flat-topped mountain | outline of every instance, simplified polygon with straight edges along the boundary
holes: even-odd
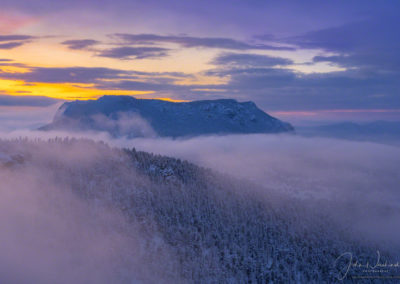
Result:
[[[41,128],[41,130],[69,130],[80,131],[91,130],[108,132],[115,137],[125,136],[132,137],[149,136],[153,135],[174,137],[216,134],[249,133],[276,133],[293,131],[293,127],[288,123],[283,122],[269,115],[260,109],[252,102],[238,102],[232,99],[208,100],[185,102],[172,102],[154,99],[137,99],[130,96],[104,96],[96,100],[90,101],[76,101],[64,103],[59,109],[54,118],[52,123]]]

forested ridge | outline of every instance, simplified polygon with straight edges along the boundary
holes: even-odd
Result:
[[[64,190],[72,190],[76,196],[94,206],[111,208],[122,213],[127,222],[140,229],[145,237],[142,241],[146,259],[160,270],[153,272],[165,282],[204,283],[339,283],[335,261],[343,252],[351,252],[361,262],[376,262],[376,251],[386,247],[364,240],[353,232],[351,227],[340,226],[322,208],[330,206],[328,201],[313,201],[305,202],[277,192],[272,189],[267,194],[259,195],[249,188],[258,185],[197,166],[187,161],[129,149],[113,148],[104,143],[89,140],[56,138],[47,141],[22,139],[0,141],[0,171],[4,176],[8,172],[17,172],[29,167],[44,172],[49,179]],[[381,255],[389,260],[393,258],[394,252],[382,250]],[[130,283],[129,276],[117,276],[117,282]],[[351,274],[358,275],[355,270],[344,280],[352,283]],[[365,283],[376,283],[376,279],[364,279]],[[150,279],[140,279],[150,283]]]

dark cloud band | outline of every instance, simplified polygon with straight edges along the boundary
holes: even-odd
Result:
[[[68,48],[75,50],[81,50],[86,49],[101,42],[95,40],[89,39],[85,39],[83,40],[68,40],[61,43],[62,44],[68,46]]]
[[[101,51],[97,56],[106,57],[120,59],[137,59],[154,58],[158,58],[167,56],[169,49],[156,47],[132,47],[126,46],[128,47],[119,47]]]
[[[111,36],[124,40],[127,44],[147,44],[168,43],[172,43],[177,44],[183,47],[190,48],[194,47],[213,48],[225,49],[234,50],[295,50],[291,47],[264,45],[266,44],[251,44],[241,41],[229,38],[209,37],[178,36],[168,36],[153,34],[122,34],[118,33]]]

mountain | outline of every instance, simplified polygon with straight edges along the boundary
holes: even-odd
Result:
[[[204,135],[209,134],[248,133],[276,133],[293,131],[293,127],[288,123],[283,122],[269,115],[260,109],[252,102],[240,102],[230,99],[195,101],[191,102],[174,102],[152,99],[137,99],[130,96],[105,96],[93,101],[77,101],[64,103],[57,112],[52,123],[41,128],[41,130],[85,130],[106,131],[115,137],[125,136],[129,137],[152,136],[167,136],[171,137]]]

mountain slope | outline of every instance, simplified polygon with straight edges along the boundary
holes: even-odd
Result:
[[[50,224],[76,224],[86,220],[81,224],[84,230],[93,216],[101,216],[109,208],[121,213],[126,223],[116,228],[108,219],[94,224],[96,234],[89,241],[95,245],[93,251],[85,251],[86,242],[71,252],[69,246],[76,248],[76,244],[87,232],[79,233],[77,238],[73,235],[67,244],[50,230],[45,236],[53,245],[45,247],[53,253],[54,248],[60,248],[56,256],[68,254],[67,265],[56,263],[54,269],[69,272],[83,269],[84,275],[103,275],[105,269],[109,278],[94,282],[84,281],[80,278],[69,281],[35,281],[39,283],[270,283],[336,283],[338,270],[334,261],[344,252],[355,252],[359,261],[363,263],[376,261],[376,246],[359,239],[359,235],[352,235],[352,226],[340,226],[322,212],[329,202],[302,202],[269,190],[267,199],[245,190],[255,185],[234,179],[177,159],[131,150],[113,149],[104,144],[86,140],[54,139],[48,142],[19,140],[13,141],[0,141],[0,152],[3,156],[20,158],[6,159],[5,165],[0,164],[0,202],[0,216],[11,218],[9,230],[23,229],[27,238],[32,237],[23,224],[22,229],[15,225],[26,219],[27,223],[44,219],[45,223],[40,229],[51,228],[46,222],[55,215],[62,216]],[[74,215],[76,209],[70,199],[65,199],[65,193],[72,193],[93,213],[87,219],[85,213],[69,221],[68,215]],[[23,181],[23,189],[33,187],[32,176],[37,184],[27,197],[23,190],[19,198],[13,199],[9,209],[15,216],[4,210],[10,194],[16,192],[14,184]],[[85,252],[90,260],[98,258],[104,246],[107,250],[110,246],[116,257],[110,259],[108,255],[93,268],[84,262],[77,262]],[[12,239],[13,249],[23,246],[42,254],[44,248],[31,241],[26,244],[15,240],[15,235]],[[102,231],[117,230],[122,232],[117,238],[111,236],[109,240],[97,239]],[[30,214],[22,217],[20,213],[28,205],[40,213],[33,220]],[[29,197],[37,195],[45,199],[36,205],[29,203]],[[54,257],[50,257],[48,263],[42,259],[39,264],[46,268],[52,263]],[[43,204],[53,204],[55,199],[60,201],[43,211]],[[10,263],[10,257],[0,256],[3,263]],[[119,240],[125,238],[129,241],[119,248]],[[382,259],[390,259],[388,254],[382,250]],[[141,271],[150,270],[150,275],[141,275]],[[18,206],[21,199],[24,206]]]
[[[136,99],[129,96],[104,96],[94,101],[77,101],[64,103],[56,114],[52,123],[40,129],[45,130],[87,130],[106,131],[115,137],[124,136],[132,137],[157,135],[174,137],[183,136],[192,136],[208,134],[247,133],[275,133],[292,131],[293,127],[289,124],[270,116],[261,110],[252,102],[246,102],[240,103],[234,100],[227,99],[221,100],[209,100],[177,103],[159,100]]]

